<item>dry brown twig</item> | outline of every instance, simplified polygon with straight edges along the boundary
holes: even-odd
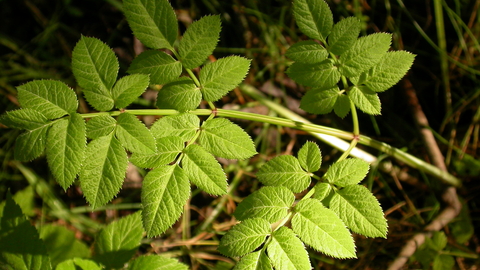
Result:
[[[415,234],[412,238],[407,241],[397,257],[387,269],[392,270],[402,269],[402,268],[408,260],[415,252],[418,247],[424,243],[426,237],[430,237],[431,233],[435,231],[439,231],[455,218],[459,214],[462,207],[456,192],[456,188],[452,187],[447,187],[442,195],[442,199],[447,205],[443,211],[429,224],[425,227],[423,232]],[[429,124],[419,102],[412,84],[408,79],[404,79],[403,81],[410,107],[412,111],[413,117],[419,130],[433,164],[442,170],[447,171],[443,156],[436,142],[433,134],[429,128]]]

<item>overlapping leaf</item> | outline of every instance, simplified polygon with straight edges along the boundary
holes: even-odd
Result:
[[[335,213],[329,209],[325,208],[318,200],[312,199],[306,199],[300,201],[295,207],[295,211],[297,212],[292,219],[292,228],[299,236],[302,241],[313,248],[326,254],[338,258],[355,258],[355,245],[352,237],[345,225]]]
[[[83,241],[76,238],[74,231],[69,229],[65,226],[57,225],[53,223],[48,224],[44,224],[39,232],[40,236],[44,243],[51,260],[52,266],[55,266],[64,261],[69,259],[78,258],[84,258],[89,257],[91,252],[89,248]]]
[[[341,74],[338,69],[329,58],[319,63],[311,64],[296,62],[291,65],[286,72],[288,76],[298,83],[307,86],[326,89],[334,87],[340,80]]]
[[[135,116],[131,114],[127,113],[122,113],[117,119],[116,136],[125,148],[133,153],[146,154],[154,154],[156,151],[156,144],[155,140],[153,136],[143,123]]]
[[[115,85],[112,90],[112,97],[114,101],[115,107],[119,109],[124,108],[131,104],[134,101],[145,91],[149,84],[149,76],[144,74],[132,74],[124,77],[117,81]]]
[[[91,260],[78,258],[74,258],[69,260],[64,261],[57,265],[58,266],[54,269],[57,270],[100,270],[104,268],[95,262]]]
[[[316,200],[322,201],[329,197],[332,194],[333,190],[332,186],[328,183],[326,183],[320,182],[315,185],[315,192],[313,196],[313,198],[318,199]]]
[[[220,17],[217,14],[203,17],[189,26],[183,36],[179,44],[178,51],[180,55],[180,59],[183,66],[188,69],[192,69],[200,66],[213,51],[218,43],[221,27]]]
[[[306,41],[301,41],[291,46],[287,51],[285,55],[289,58],[294,61],[303,63],[312,64],[321,62],[326,59],[328,55],[328,51],[320,44],[312,40],[308,40]]]
[[[281,186],[265,186],[246,197],[237,207],[234,213],[234,216],[241,221],[251,218],[261,218],[266,220],[271,223],[273,223],[287,216],[289,210],[295,200],[295,196],[288,188]]]
[[[355,17],[347,17],[334,25],[331,33],[328,38],[329,51],[336,55],[340,55],[352,47],[355,42],[356,41],[361,29],[361,23],[359,19]]]
[[[301,148],[298,153],[298,160],[303,169],[309,172],[315,172],[319,170],[321,165],[322,159],[321,153],[320,149],[317,144],[313,142],[307,141]]]
[[[333,24],[333,15],[328,5],[325,1],[321,0],[316,1],[300,0],[295,0],[293,4],[293,13],[295,17],[298,26],[302,32],[311,38],[319,40],[325,42],[326,38],[331,31]]]
[[[34,226],[25,217],[21,209],[12,198],[11,194],[8,190],[5,205],[0,220],[0,249],[0,264],[3,269],[43,269],[47,270],[52,269],[50,259],[45,246]]]
[[[351,48],[341,55],[340,59],[341,63],[340,72],[347,77],[352,77],[359,76],[362,72],[367,70],[380,61],[380,60],[390,47],[391,41],[391,34],[383,33],[376,33],[357,39]]]
[[[32,130],[34,130],[43,126],[48,123],[48,119],[41,113],[35,110],[27,108],[20,109],[7,112],[0,117],[0,123],[1,123],[10,128]]]
[[[47,132],[50,127],[49,123],[41,127],[37,128],[34,130],[28,131],[18,136],[15,142],[14,155],[14,159],[21,161],[30,161],[40,156],[44,151],[46,146],[47,136]]]
[[[391,52],[387,52],[378,63],[370,70],[369,70],[367,79],[361,82],[364,84],[371,90],[377,92],[381,92],[387,90],[398,82],[406,73],[410,68],[414,61],[415,55],[405,51],[395,51]]]
[[[248,219],[236,225],[225,234],[221,239],[218,249],[221,253],[227,256],[234,257],[242,256],[253,251],[261,245],[265,241],[267,236],[271,234],[271,228],[270,223],[263,219],[259,218],[254,218],[252,219]]]
[[[145,45],[150,48],[159,49],[166,48],[172,50],[173,46],[178,34],[178,26],[175,12],[168,1],[132,0],[123,0],[123,9],[128,22],[135,36]]]
[[[336,103],[338,98],[341,94],[337,86],[327,89],[321,88],[317,88],[309,90],[302,98],[300,104],[300,108],[310,113],[317,114],[326,114],[332,111]]]
[[[87,122],[86,129],[86,133],[88,138],[93,139],[99,138],[100,137],[109,135],[115,128],[116,124],[116,120],[110,116],[108,115],[101,115],[91,119]]]
[[[369,170],[369,164],[365,161],[361,159],[355,158],[349,158],[335,163],[330,167],[324,177],[332,184],[342,187],[353,185],[357,184],[364,179]]]
[[[272,234],[271,241],[267,247],[267,252],[270,259],[275,269],[287,269],[298,270],[311,269],[311,267],[309,259],[308,254],[303,244],[296,236],[294,232],[290,229],[286,227],[282,227]]]
[[[251,253],[250,253],[241,258],[241,260],[237,263],[233,269],[234,270],[272,270],[272,266],[270,261],[267,255],[266,255],[264,251],[256,251]]]
[[[145,154],[133,153],[130,159],[131,162],[135,165],[142,168],[154,168],[169,164],[174,161],[177,156],[184,148],[184,141],[180,138],[176,136],[167,136],[156,139],[157,150],[155,154]]]
[[[192,144],[185,148],[183,152],[185,155],[182,160],[182,166],[190,181],[206,192],[213,195],[224,195],[227,191],[226,175],[218,161],[212,155],[199,145]]]
[[[162,51],[152,50],[148,50],[143,52],[134,59],[129,68],[128,72],[132,74],[138,74],[138,73],[150,75],[150,84],[165,84],[170,82],[174,80],[180,76],[182,71],[182,66],[180,62],[176,60],[171,56]]]
[[[201,128],[201,133],[198,139],[199,144],[203,146],[204,148],[215,156],[230,159],[245,159],[257,154],[252,140],[248,134],[241,128],[227,119],[223,118],[215,118],[204,122]]]
[[[274,158],[262,166],[256,175],[259,180],[265,185],[278,186],[284,186],[288,188],[293,192],[298,193],[306,189],[309,185],[311,181],[309,174],[303,170],[299,162],[295,157],[288,155],[282,155]]]
[[[347,115],[351,108],[350,105],[350,100],[348,96],[343,94],[339,94],[334,106],[334,111],[336,115],[342,118],[343,118]]]
[[[354,85],[348,93],[348,96],[359,109],[368,114],[377,115],[381,114],[381,104],[378,94],[363,86],[358,87]]]
[[[156,104],[157,107],[163,109],[174,109],[183,112],[196,109],[199,105],[201,101],[202,96],[200,91],[191,79],[184,77],[180,77],[174,81],[167,84],[162,87],[158,94]]]
[[[65,84],[63,82],[50,80],[35,80],[17,87],[18,95],[18,100],[22,108],[32,109],[44,115],[48,119],[54,119],[59,118],[67,114],[75,112],[77,110],[78,104],[77,98],[75,92]]]
[[[179,114],[170,116],[166,116],[158,120],[154,123],[150,129],[153,136],[158,139],[163,137],[170,136],[177,136],[185,141],[192,139],[195,134],[200,127],[200,119],[195,115],[186,113]]]
[[[112,199],[117,194],[121,187],[124,179],[127,166],[127,156],[125,151],[120,142],[112,134],[100,137],[91,141],[86,148],[85,155],[80,173],[80,185],[87,201],[93,209],[104,205]]]
[[[201,71],[199,77],[203,98],[207,101],[213,102],[218,100],[241,83],[248,72],[251,60],[237,56],[228,56],[220,59],[215,62],[205,65]]]
[[[105,111],[112,109],[114,101],[110,92],[116,80],[119,68],[119,63],[113,51],[104,43],[98,39],[82,36],[80,40],[76,45],[72,53],[72,70],[76,79],[78,84],[84,89],[84,94],[87,100],[96,110]]]
[[[66,190],[73,182],[79,173],[83,159],[86,143],[86,132],[85,123],[82,117],[76,113],[72,113],[70,117],[58,121],[54,123],[48,132],[46,150],[49,167],[57,182]]]
[[[130,263],[128,270],[142,270],[146,269],[159,270],[188,270],[188,267],[186,265],[179,262],[176,259],[164,257],[160,255],[145,255],[138,257]]]
[[[144,179],[141,196],[143,205],[142,216],[143,225],[148,237],[153,237],[163,233],[174,224],[183,212],[183,207],[190,195],[190,186],[187,175],[177,164],[170,166],[163,166],[150,171]]]
[[[94,257],[95,261],[100,263],[108,268],[121,268],[126,262],[130,260],[137,250],[143,237],[143,229],[141,223],[141,214],[139,210],[136,213],[129,215],[111,223],[100,231],[95,240],[94,251],[95,256]]]
[[[350,185],[336,192],[330,202],[330,207],[344,222],[352,231],[370,237],[386,237],[387,229],[387,223],[382,210],[377,200],[369,190],[363,186],[359,185]]]

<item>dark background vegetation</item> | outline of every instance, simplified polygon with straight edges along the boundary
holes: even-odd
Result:
[[[407,79],[412,83],[451,172],[463,181],[463,187],[457,191],[468,207],[471,221],[458,220],[465,225],[480,228],[480,169],[478,140],[480,125],[480,48],[478,41],[480,31],[479,0],[444,1],[444,6],[452,10],[451,17],[444,11],[446,48],[437,50],[427,39],[438,45],[437,30],[432,1],[386,0],[354,1],[329,1],[336,21],[348,16],[358,16],[364,24],[363,34],[385,31],[394,33],[393,48],[407,50],[418,55]],[[124,73],[135,55],[143,49],[134,39],[121,10],[121,0],[0,0],[0,113],[18,108],[15,86],[36,79],[52,79],[64,81],[79,92],[70,67],[71,52],[81,35],[99,38],[114,49],[120,61],[120,73]],[[243,55],[253,60],[250,72],[245,82],[275,96],[275,100],[298,112],[298,101],[305,90],[292,82],[284,73],[289,63],[284,54],[289,45],[306,38],[297,29],[291,13],[291,2],[284,0],[268,0],[260,1],[180,0],[171,2],[179,18],[180,29],[206,14],[221,14],[222,30],[218,49],[213,53],[216,58],[232,54]],[[373,172],[369,178],[384,210],[396,209],[388,213],[390,231],[387,239],[369,239],[356,237],[359,260],[337,260],[312,252],[312,263],[317,269],[384,269],[397,255],[404,242],[436,216],[443,206],[440,196],[441,188],[437,180],[405,167],[407,171],[427,185],[428,190],[405,184],[401,190],[388,175]],[[415,126],[405,93],[405,85],[401,82],[391,90],[380,95],[382,102],[382,115],[374,117],[360,114],[360,128],[362,133],[395,146],[427,160],[426,150]],[[221,232],[233,225],[231,215],[234,203],[254,190],[258,183],[251,176],[266,158],[283,153],[295,153],[305,140],[313,138],[297,131],[248,123],[241,123],[254,134],[261,134],[257,142],[260,156],[248,162],[225,165],[245,171],[236,193],[225,202],[224,211],[208,230]],[[0,128],[0,198],[4,198],[8,188],[14,193],[31,185],[26,175],[13,160],[13,143],[20,131]],[[193,249],[161,246],[157,240],[145,240],[142,252],[169,252],[198,269],[219,269],[224,263],[214,247],[198,245]],[[65,192],[55,183],[48,171],[45,158],[41,158],[22,165],[36,177],[48,184],[57,200],[63,201],[68,208],[80,210],[86,204],[78,188],[72,187]],[[63,224],[75,230],[72,221],[49,211],[49,205],[43,193],[36,188],[31,216],[33,220]],[[193,232],[218,203],[218,199],[194,193],[191,215]],[[139,203],[139,180],[131,176],[126,180],[124,188],[113,204]],[[480,239],[474,234],[461,244],[457,241],[449,227],[445,231],[449,239],[449,249],[475,253],[480,252]],[[351,130],[350,118],[341,119],[332,114],[318,117],[302,114],[313,122],[346,130]],[[116,209],[84,214],[101,225],[136,210],[132,205],[132,209],[122,210]],[[255,106],[255,102],[237,91],[222,100],[222,106]],[[456,269],[471,269],[479,260],[456,257]],[[339,155],[336,151],[320,143],[326,164]],[[91,244],[95,228],[77,232],[78,237]],[[173,243],[182,239],[173,228],[161,239]],[[442,71],[441,54],[447,54],[464,66],[449,61]],[[153,102],[146,96],[134,106],[149,107]],[[79,110],[86,113],[91,109],[83,102]],[[410,268],[421,267],[417,262],[411,262]],[[206,240],[219,240],[215,235]],[[426,33],[421,34],[415,23]],[[461,24],[467,25],[468,32]]]

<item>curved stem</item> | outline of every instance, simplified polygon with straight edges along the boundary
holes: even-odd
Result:
[[[189,113],[206,116],[216,113],[216,116],[242,119],[287,127],[325,136],[330,135],[327,137],[322,137],[322,139],[333,146],[338,148],[338,142],[345,142],[338,139],[351,140],[356,137],[353,133],[319,125],[311,124],[306,120],[280,105],[272,102],[267,99],[254,88],[247,85],[242,85],[241,88],[245,93],[254,97],[258,101],[268,105],[267,106],[281,115],[290,119],[269,116],[232,110],[218,109],[214,110],[208,109],[200,109],[189,111]],[[385,153],[410,166],[438,178],[446,183],[457,187],[461,186],[461,181],[454,176],[420,159],[387,144],[363,135],[358,136],[358,137],[358,143],[372,147]],[[179,112],[175,110],[152,109],[142,110],[137,110],[133,109],[123,111],[136,115],[144,115],[165,116],[178,114]],[[102,115],[119,116],[122,111],[114,111],[110,112],[104,112],[81,114],[82,118],[90,118]],[[353,150],[343,149],[343,151],[361,151],[353,146]]]

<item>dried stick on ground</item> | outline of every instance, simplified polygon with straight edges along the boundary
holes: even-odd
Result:
[[[415,234],[412,238],[407,241],[397,257],[392,263],[388,269],[391,270],[401,269],[412,255],[413,255],[417,248],[424,243],[426,237],[430,237],[431,232],[440,230],[456,217],[459,213],[461,209],[461,205],[454,187],[447,187],[443,193],[442,198],[447,205],[443,211],[429,224],[424,228],[424,232]],[[443,155],[441,152],[429,127],[428,121],[420,105],[414,88],[409,80],[406,77],[403,81],[409,103],[413,116],[420,131],[421,135],[433,164],[442,170],[447,171]]]

